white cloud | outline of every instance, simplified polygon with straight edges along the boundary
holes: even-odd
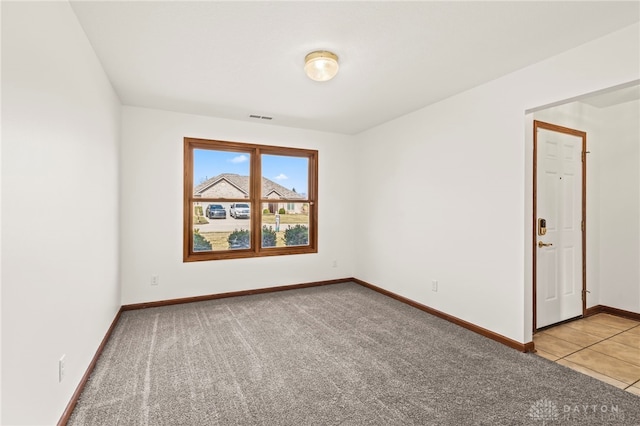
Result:
[[[276,180],[285,180],[289,178],[284,174],[282,173],[277,176],[273,178]]]
[[[245,162],[249,160],[249,157],[246,155],[242,154],[242,155],[237,156],[229,160],[228,161],[235,164]]]

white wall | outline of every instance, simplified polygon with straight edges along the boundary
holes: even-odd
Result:
[[[119,102],[68,3],[2,2],[2,298],[2,425],[54,425],[59,419],[120,306],[118,275],[118,170],[117,164],[120,112]],[[66,353],[66,378],[58,384],[58,359]]]
[[[525,111],[561,100],[635,80],[639,78],[639,25],[635,24],[624,29],[362,133],[357,138],[359,157],[357,174],[358,206],[368,213],[356,225],[356,277],[493,331],[519,342],[531,342],[531,252],[531,177],[532,145],[526,142]],[[431,292],[431,280],[439,280],[439,292]],[[388,206],[389,210],[376,208],[381,204]]]
[[[2,376],[2,301],[1,291],[2,287],[2,240],[1,235],[2,225],[1,227],[2,219],[2,198],[0,192],[0,425],[2,422],[2,388],[1,383],[3,383]],[[0,133],[0,188],[2,188],[2,136]],[[2,7],[0,4],[0,27],[1,29],[2,15]],[[1,67],[2,69],[2,58],[0,54],[0,79],[2,74]],[[0,102],[0,117],[2,117],[2,102]],[[2,97],[2,84],[0,84],[0,100]],[[2,44],[2,33],[0,30],[0,47]],[[0,123],[3,121],[0,119]]]
[[[326,133],[132,107],[124,107],[121,158],[121,265],[122,303],[127,304],[319,281],[353,276],[353,224],[365,214],[355,202],[354,163],[360,160],[355,155],[352,137]],[[318,253],[275,257],[182,263],[183,137],[192,137],[314,149],[319,150],[319,236]],[[160,285],[151,287],[149,280],[153,274],[159,275]],[[335,259],[338,267],[332,266]]]
[[[600,186],[601,199],[600,208],[600,276],[601,288],[600,303],[603,305],[640,313],[640,131],[640,102],[634,101],[603,109],[601,113],[602,119],[601,165]]]

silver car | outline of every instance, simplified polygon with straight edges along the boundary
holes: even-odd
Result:
[[[243,218],[247,218],[247,220],[250,216],[250,208],[248,204],[246,203],[232,203],[229,212],[230,212],[230,216],[235,218],[236,219]]]
[[[206,214],[207,218],[211,219],[218,218],[226,219],[227,214],[225,209],[222,205],[218,204],[209,204],[206,209]]]

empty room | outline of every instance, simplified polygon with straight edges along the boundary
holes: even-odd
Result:
[[[1,368],[0,419],[1,425],[295,425],[640,424],[640,3],[636,1],[500,2],[482,1],[290,2],[268,1],[2,1],[0,199]]]

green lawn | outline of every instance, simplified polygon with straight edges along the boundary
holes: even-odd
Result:
[[[210,222],[203,216],[194,216],[194,225],[201,224],[207,224]]]
[[[284,232],[288,227],[290,225],[302,224],[308,227],[309,217],[307,214],[282,214],[280,217],[280,231],[276,233],[276,247],[285,247],[284,238]],[[232,231],[208,232],[199,231],[200,233],[205,239],[211,243],[213,250],[228,250],[228,238]],[[270,227],[275,228],[275,214],[262,214],[262,223]],[[206,220],[206,218],[199,216],[194,216],[194,225],[198,223],[195,219],[200,218]]]
[[[297,224],[301,224],[308,225],[309,221],[309,217],[308,214],[280,214],[280,225]],[[262,223],[275,225],[275,214],[262,214]]]

